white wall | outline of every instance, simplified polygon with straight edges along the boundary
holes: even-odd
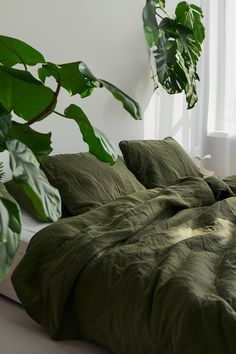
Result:
[[[144,110],[150,98],[153,87],[150,77],[149,55],[143,32],[142,17],[142,10],[146,0],[94,0],[90,1],[74,0],[51,1],[45,0],[38,1],[34,0],[5,0],[1,7],[0,16],[1,34],[22,39],[41,51],[45,56],[46,60],[61,63],[82,60],[87,64],[95,75],[113,83],[137,100]],[[61,110],[72,102],[80,105],[91,119],[95,125],[106,133],[117,146],[121,139],[143,138],[143,121],[136,121],[124,111],[120,103],[114,100],[109,92],[103,89],[95,91],[92,96],[82,101],[79,97],[68,99],[67,95],[63,95]],[[33,127],[45,132],[52,130],[54,153],[86,151],[88,147],[83,143],[79,132],[74,122],[51,115],[44,123],[37,124]]]

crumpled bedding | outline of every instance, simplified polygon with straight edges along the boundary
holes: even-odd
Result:
[[[231,185],[214,176],[204,180],[196,177],[182,178],[173,185],[162,189],[158,188],[137,192],[95,209],[82,215],[60,220],[35,235],[30,243],[25,256],[15,271],[12,278],[16,292],[28,314],[44,328],[53,339],[82,339],[96,342],[108,348],[115,354],[236,354],[236,200],[232,185],[236,185],[236,176],[230,179]]]

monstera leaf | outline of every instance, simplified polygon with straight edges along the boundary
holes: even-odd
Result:
[[[49,183],[43,171],[40,169],[39,164],[31,150],[24,144],[17,140],[7,141],[6,146],[10,154],[10,165],[14,180],[20,183],[25,193],[31,200],[37,213],[38,213],[40,219],[46,222],[52,222],[57,220],[61,215],[61,202],[59,192],[53,187]]]
[[[188,104],[188,108],[193,108],[197,101],[196,82],[199,78],[197,74],[196,67],[198,61],[201,53],[201,48],[205,35],[205,31],[202,22],[203,15],[201,8],[195,5],[191,5],[186,2],[182,2],[177,5],[174,19],[167,15],[165,9],[165,1],[157,0],[147,0],[143,12],[143,18],[145,35],[149,46],[154,54],[156,70],[155,85],[157,86],[160,84],[170,95],[184,91],[186,95],[186,100]]]
[[[117,153],[115,149],[104,134],[101,131],[94,127],[92,125],[85,114],[80,107],[73,104],[66,108],[64,113],[66,117],[75,120],[79,127],[83,137],[83,140],[88,144],[89,148],[89,152],[98,158],[102,161],[112,164],[117,160]]]
[[[179,3],[176,8],[175,15],[176,13],[176,19],[178,23],[183,25],[193,31],[192,34],[194,37],[197,45],[198,45],[203,42],[203,41],[205,37],[205,30],[203,25],[202,22],[203,13],[201,8],[193,4],[188,4],[186,1]]]
[[[2,280],[4,276],[7,272],[11,265],[18,247],[19,243],[19,237],[21,230],[21,217],[20,210],[18,205],[15,201],[8,193],[5,188],[4,184],[0,182],[0,280]]]
[[[16,64],[20,64],[33,66],[39,63],[44,63],[45,60],[42,54],[32,47],[24,42],[20,40],[13,38],[0,35],[0,61],[4,66],[11,67]]]

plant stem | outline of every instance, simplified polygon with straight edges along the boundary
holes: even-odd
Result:
[[[169,14],[163,9],[162,8],[163,13],[169,18],[171,18]]]
[[[54,94],[54,96],[52,100],[49,104],[42,112],[37,115],[32,119],[25,124],[28,125],[30,125],[29,126],[36,122],[40,120],[49,113],[51,112],[51,110],[56,102],[60,91],[61,86],[60,83],[58,83],[57,88]]]
[[[59,112],[55,111],[52,112],[64,118],[67,118],[65,115]]]
[[[4,170],[4,165],[2,161],[0,161],[0,181],[3,177],[4,175],[3,168]]]
[[[155,79],[153,78],[157,76],[154,72],[152,65],[151,63],[150,68],[151,66],[152,77],[150,78]]]
[[[170,16],[166,11],[164,8],[158,6],[157,5],[156,10],[161,10],[169,19],[170,17]],[[157,15],[158,15],[156,11],[155,11]]]
[[[163,20],[164,18],[156,11],[155,10],[155,14],[160,18]]]

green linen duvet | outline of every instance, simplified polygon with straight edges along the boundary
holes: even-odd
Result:
[[[230,187],[216,177],[205,180],[196,177],[180,179],[176,184],[170,187],[140,191],[100,207],[81,215],[58,221],[36,234],[30,243],[25,256],[13,274],[14,287],[28,314],[39,323],[55,339],[82,339],[96,342],[110,349],[114,354],[236,354],[236,199]],[[229,182],[236,186],[236,177]]]

